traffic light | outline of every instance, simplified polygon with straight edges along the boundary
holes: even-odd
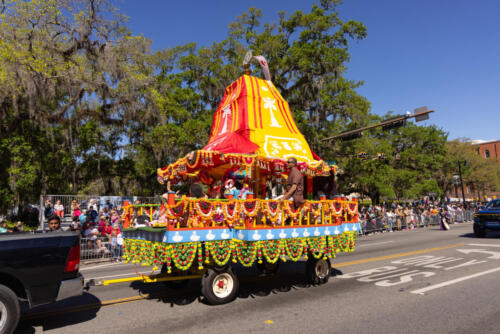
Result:
[[[384,130],[384,131],[393,129],[405,126],[406,124],[406,120],[404,119],[402,120],[401,120],[388,124],[382,126],[382,130]]]
[[[361,152],[357,153],[357,156],[358,158],[363,160],[368,158],[368,154],[365,152]]]
[[[341,136],[340,139],[342,141],[347,141],[359,138],[361,138],[363,134],[362,132],[357,132],[359,133],[355,133],[344,136]]]

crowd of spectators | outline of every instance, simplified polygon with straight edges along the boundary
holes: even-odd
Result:
[[[438,225],[442,219],[449,224],[472,220],[472,212],[476,211],[480,207],[480,203],[467,203],[464,205],[461,203],[454,203],[447,201],[441,202],[425,200],[421,200],[408,203],[385,202],[381,205],[360,206],[359,211],[359,219],[363,233],[392,232],[396,230],[409,229],[413,229],[417,227],[427,227],[433,225]]]
[[[81,205],[75,200],[71,201],[70,212],[71,221],[68,230],[73,231],[77,231],[81,234],[82,242],[82,246],[86,247],[86,251],[97,254],[102,254],[111,253],[114,260],[121,262],[123,242],[120,223],[120,212],[108,198],[103,206],[93,198]],[[56,216],[59,220],[59,227],[61,230],[60,223],[60,218],[64,218],[64,208],[59,199],[54,206],[51,200],[46,199],[44,209],[44,215],[48,223],[54,220]],[[50,230],[52,230],[50,224],[48,224]]]

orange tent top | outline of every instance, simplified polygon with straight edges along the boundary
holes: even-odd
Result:
[[[247,75],[243,75],[227,87],[223,98],[214,115],[209,142],[203,149],[189,154],[175,163],[158,170],[159,179],[174,179],[176,176],[208,169],[227,164],[233,165],[243,165],[248,168],[257,163],[261,169],[281,172],[286,171],[286,158],[295,157],[299,162],[299,168],[304,173],[311,175],[324,175],[330,172],[331,167],[326,165],[318,156],[313,153],[304,137],[297,127],[288,104],[283,98],[271,81]]]
[[[311,162],[315,160],[312,152],[304,137],[299,130],[292,116],[289,105],[283,98],[272,82],[247,75],[243,75],[227,87],[222,101],[214,114],[210,138],[208,143],[203,150],[227,153],[240,153],[255,154],[261,157],[284,159],[295,157],[298,161]]]

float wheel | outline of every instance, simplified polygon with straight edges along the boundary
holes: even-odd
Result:
[[[215,270],[210,267],[202,278],[202,287],[201,291],[206,300],[209,304],[216,305],[223,304],[232,301],[236,296],[239,285],[239,281],[232,271],[231,267],[228,267],[223,270]]]
[[[311,284],[323,284],[328,282],[331,272],[331,264],[329,259],[325,259],[321,258],[316,260],[311,254],[306,263],[306,275],[308,279]]]

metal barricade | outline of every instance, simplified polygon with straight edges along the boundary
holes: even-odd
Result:
[[[121,261],[122,256],[123,252],[123,246],[121,245],[111,243],[108,238],[104,237],[99,237],[95,238],[80,238],[80,260],[84,263],[93,262],[110,261],[114,260]]]
[[[106,206],[108,206],[107,200],[109,200],[109,204],[114,209],[120,210],[125,202],[133,203],[137,201],[141,203],[160,203],[161,201],[160,197],[122,196],[111,196],[89,195],[42,195],[40,198],[40,230],[45,228],[44,224],[46,220],[44,214],[46,207],[46,201],[50,200],[52,209],[57,202],[60,201],[64,208],[64,213],[62,219],[62,226],[66,228],[68,227],[72,220],[71,214],[72,214],[71,206],[73,201],[75,200],[79,206],[81,211],[88,210],[90,206],[94,206],[94,209],[98,212]]]

